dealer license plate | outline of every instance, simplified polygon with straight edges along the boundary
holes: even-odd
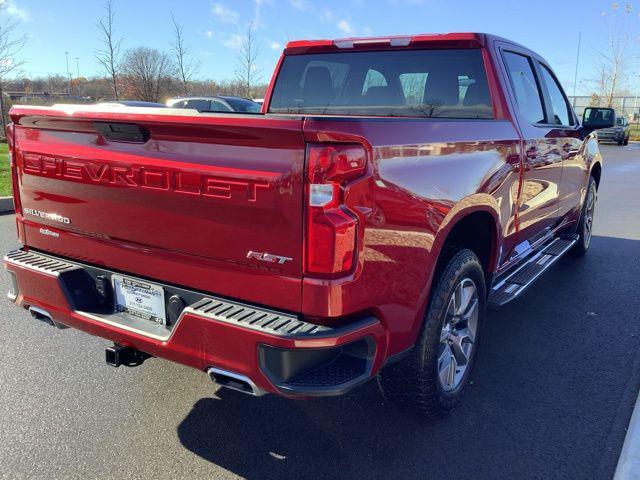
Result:
[[[116,310],[120,312],[126,312],[132,315],[161,324],[166,325],[166,314],[164,296],[164,290],[161,286],[142,280],[134,279],[119,275],[112,275]]]

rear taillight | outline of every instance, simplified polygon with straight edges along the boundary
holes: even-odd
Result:
[[[18,187],[18,175],[16,161],[14,129],[14,123],[9,123],[6,127],[5,131],[8,147],[9,156],[8,160],[11,168],[12,182],[14,205],[14,209],[18,215],[22,213]]]
[[[10,123],[6,125],[6,129],[5,131],[9,154],[9,159],[12,160],[12,158],[14,147],[14,127],[13,123]]]
[[[348,183],[363,174],[367,168],[366,151],[362,145],[336,145],[310,144],[307,148],[307,199],[306,272],[311,275],[322,276],[335,276],[350,272],[353,268],[357,253],[359,222],[357,215],[346,206],[344,200]]]

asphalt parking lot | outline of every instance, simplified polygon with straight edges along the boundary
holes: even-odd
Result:
[[[255,398],[216,389],[203,373],[153,358],[136,369],[107,367],[103,359],[108,342],[73,330],[58,331],[38,322],[6,301],[0,303],[0,478],[406,478],[436,479],[453,478],[612,478],[640,381],[640,143],[626,147],[604,146],[605,163],[591,251],[585,259],[565,258],[520,299],[499,312],[491,312],[471,387],[454,415],[433,423],[407,417],[384,404],[373,382],[344,397],[298,402],[271,397]],[[0,250],[6,252],[16,245],[13,215],[0,216]],[[9,286],[3,277],[1,291]]]

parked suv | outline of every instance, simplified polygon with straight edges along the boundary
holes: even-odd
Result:
[[[377,376],[385,396],[401,406],[430,416],[444,415],[458,403],[471,376],[489,306],[498,308],[517,298],[566,253],[582,256],[588,252],[603,162],[595,135],[579,122],[549,64],[541,56],[514,42],[486,34],[455,34],[289,42],[285,48],[260,114],[202,114],[172,109],[124,112],[97,106],[13,106],[8,133],[18,237],[22,247],[6,255],[5,264],[13,283],[10,298],[37,318],[60,328],[73,327],[115,342],[105,351],[108,365],[136,366],[152,355],[205,371],[218,385],[258,396],[268,392],[292,398],[340,395]]]
[[[626,117],[622,116],[617,116],[615,110],[610,108],[590,107],[585,109],[584,114],[584,123],[588,125],[592,125],[597,128],[598,141],[615,142],[620,146],[624,146],[628,144],[630,135],[630,125]],[[601,122],[614,124],[608,128],[602,128],[597,125]]]
[[[609,141],[617,143],[620,146],[624,146],[628,145],[631,130],[630,125],[626,117],[616,117],[616,123],[614,127],[606,129],[598,130],[598,139],[602,141]]]

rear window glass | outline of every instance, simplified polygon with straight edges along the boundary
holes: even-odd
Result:
[[[292,55],[285,56],[275,84],[269,111],[277,113],[429,117],[438,118],[493,118],[493,109],[480,49],[459,50],[410,50]]]

